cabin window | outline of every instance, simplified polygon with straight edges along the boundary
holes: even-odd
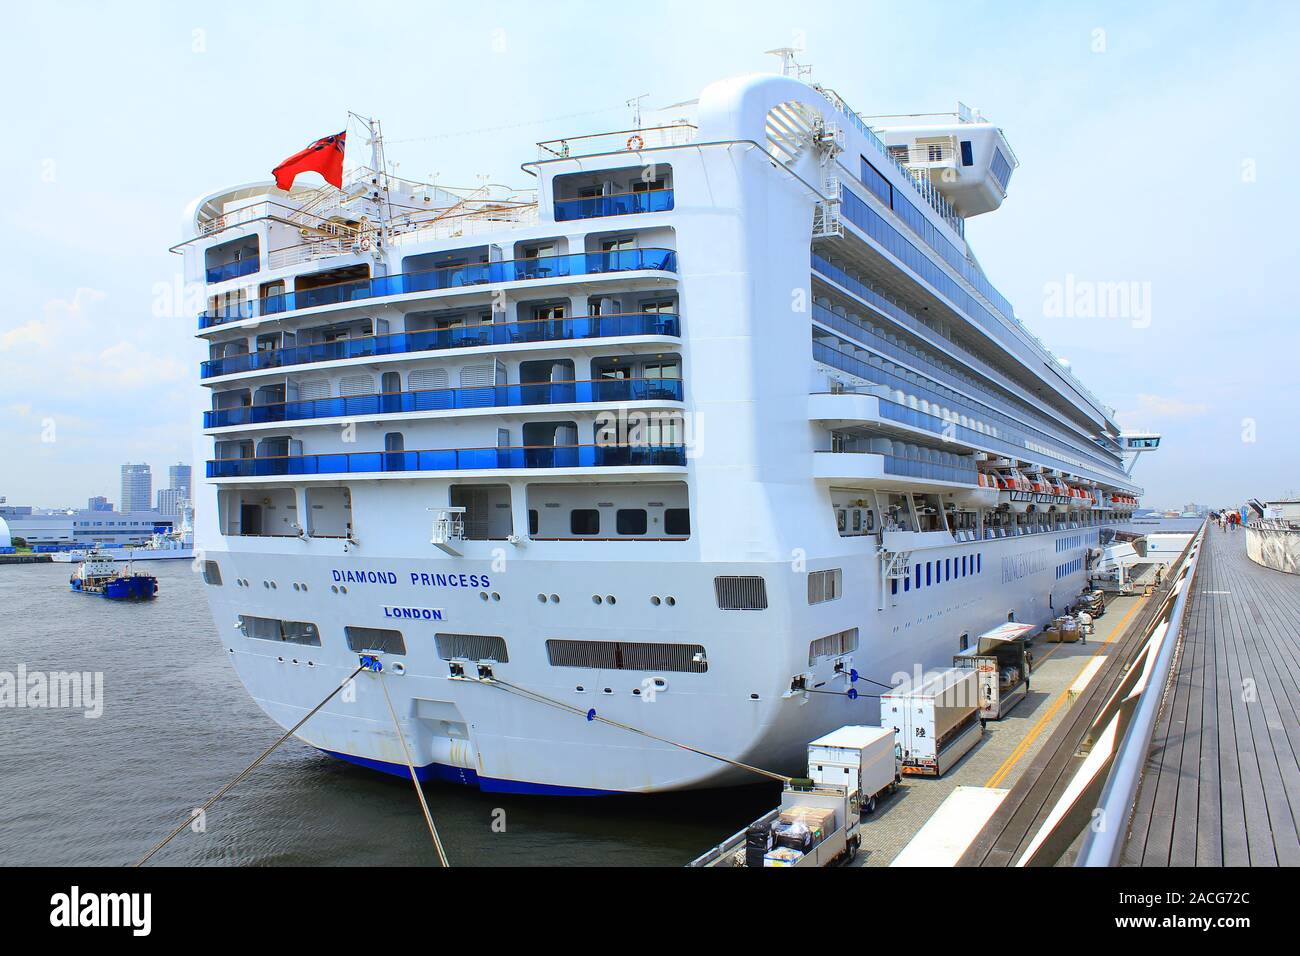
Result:
[[[528,513],[529,531],[530,536],[537,536],[539,527],[539,512],[535,509],[529,509]]]
[[[809,605],[835,600],[842,596],[842,569],[829,569],[827,570],[808,572],[808,601]]]
[[[690,532],[689,508],[669,508],[664,511],[664,533],[671,536],[688,536]]]
[[[204,560],[201,565],[203,578],[206,584],[213,586],[222,586],[222,579],[220,569],[216,561],[208,560]],[[97,526],[101,522],[96,522]]]
[[[616,513],[616,526],[618,535],[644,535],[648,529],[647,514],[646,509],[619,509]]]
[[[595,509],[574,509],[570,514],[570,533],[575,536],[598,534],[600,529],[600,518],[599,511]]]

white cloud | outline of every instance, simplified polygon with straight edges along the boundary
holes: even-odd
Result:
[[[1203,403],[1191,402],[1175,397],[1141,393],[1137,395],[1138,408],[1131,410],[1119,411],[1116,416],[1122,426],[1130,428],[1145,427],[1154,421],[1189,418],[1205,414],[1209,410],[1209,406]]]
[[[56,382],[61,396],[107,389],[109,397],[120,397],[121,393],[142,391],[185,379],[186,369],[174,356],[152,352],[146,339],[154,334],[145,316],[139,322],[114,322],[100,306],[109,296],[97,289],[79,288],[70,299],[51,299],[44,304],[41,317],[29,320],[0,333],[0,377],[6,389],[46,389]]]

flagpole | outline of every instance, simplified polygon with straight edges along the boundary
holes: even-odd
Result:
[[[369,134],[371,150],[371,167],[380,179],[383,196],[378,204],[379,208],[380,240],[385,247],[390,237],[390,222],[392,214],[390,181],[383,147],[382,128],[378,120],[348,110],[348,115],[365,125]]]

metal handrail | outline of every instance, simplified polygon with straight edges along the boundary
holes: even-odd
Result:
[[[1149,625],[1143,652],[1147,652],[1150,641],[1164,628],[1163,640],[1155,660],[1146,662],[1146,677],[1121,739],[1113,748],[1106,780],[1096,804],[1105,825],[1088,828],[1075,863],[1079,866],[1114,866],[1118,863],[1131,821],[1142,776],[1177,649],[1181,642],[1184,615],[1198,565],[1207,525],[1203,526],[1189,545],[1179,575],[1160,611]],[[1094,722],[1093,730],[1120,718],[1131,696],[1122,700],[1117,693]]]

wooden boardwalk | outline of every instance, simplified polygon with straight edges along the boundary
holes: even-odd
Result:
[[[1126,866],[1300,866],[1300,620],[1300,576],[1265,569],[1245,557],[1245,529],[1226,532],[1210,526],[1188,604],[1182,647],[1174,664],[1174,677],[1155,731],[1122,860]]]

